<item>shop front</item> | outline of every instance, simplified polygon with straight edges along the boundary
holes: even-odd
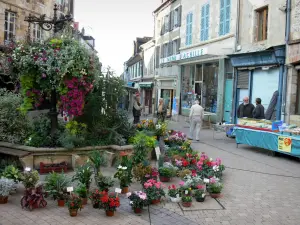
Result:
[[[249,97],[251,103],[255,105],[256,98],[260,98],[265,109],[265,115],[267,120],[282,120],[282,97],[284,89],[284,78],[285,46],[279,46],[269,50],[258,52],[230,55],[231,61],[236,70],[236,77],[234,87],[235,93],[234,100],[234,121],[237,122],[237,107],[243,102],[243,98],[247,96]]]
[[[140,82],[139,85],[143,97],[142,102],[143,103],[145,107],[145,111],[144,111],[146,115],[152,114],[153,113],[152,111],[153,105],[152,107],[153,101],[153,86],[154,86],[153,82]]]
[[[174,105],[173,102],[176,97],[176,93],[177,81],[176,79],[170,79],[166,80],[158,80],[157,83],[157,87],[158,91],[157,96],[158,96],[157,101],[157,106],[159,102],[159,99],[163,99],[164,103],[167,107],[167,117],[171,118],[170,117],[172,116],[173,108]]]

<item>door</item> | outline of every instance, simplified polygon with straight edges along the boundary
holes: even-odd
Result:
[[[225,84],[225,90],[224,107],[224,118],[223,118],[225,122],[231,122],[232,108],[232,101],[233,97],[232,96],[233,84],[233,80],[231,79],[226,79]]]
[[[145,90],[145,106],[149,107],[149,114],[153,113],[152,112],[152,90]]]

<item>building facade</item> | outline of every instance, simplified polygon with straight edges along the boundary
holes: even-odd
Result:
[[[256,0],[250,0],[246,2],[242,1],[238,1],[237,6],[238,12],[237,16],[238,24],[236,36],[236,53],[230,56],[232,64],[235,68],[233,112],[233,119],[236,120],[236,113],[238,105],[242,103],[242,99],[248,95],[251,103],[255,104],[256,98],[261,98],[265,111],[271,112],[266,115],[266,119],[283,119],[284,99],[285,88],[284,84],[285,68],[285,29],[286,21],[285,0],[266,0],[262,1]],[[277,100],[277,104],[269,104],[273,96]]]
[[[171,117],[171,116],[179,113],[180,87],[180,66],[174,60],[179,53],[180,46],[181,42],[180,37],[180,31],[182,27],[181,22],[182,9],[181,0],[166,0],[154,11],[155,31],[154,29],[155,45],[155,86],[156,92],[155,105],[157,106],[160,98],[162,98],[167,106],[168,106],[167,117]]]

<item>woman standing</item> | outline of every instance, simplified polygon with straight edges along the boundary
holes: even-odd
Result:
[[[167,111],[167,107],[166,107],[162,98],[160,99],[159,100],[159,104],[157,114],[159,122],[160,121],[164,122],[166,115]]]
[[[141,110],[142,112],[143,107],[140,102],[140,98],[137,94],[137,97],[136,95],[134,99],[133,110],[133,115],[134,119],[133,123],[136,124],[140,122]]]

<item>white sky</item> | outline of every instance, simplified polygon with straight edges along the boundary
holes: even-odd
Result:
[[[79,23],[79,27],[85,26],[86,34],[91,35],[95,38],[96,48],[99,57],[104,67],[111,66],[115,71],[117,76],[123,72],[123,63],[131,57],[133,52],[133,42],[136,37],[153,36],[154,24],[154,20],[152,13],[160,4],[162,0],[75,0],[75,21]]]

